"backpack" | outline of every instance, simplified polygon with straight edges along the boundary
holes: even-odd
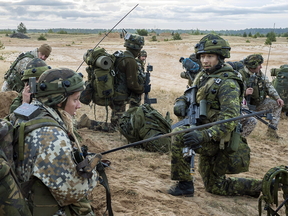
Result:
[[[13,150],[12,141],[13,143],[13,135],[14,129],[11,123],[5,120],[0,120],[0,198],[1,202],[0,203],[1,215],[23,215],[28,216],[32,215],[26,202],[21,190],[18,180],[14,171]]]
[[[288,81],[288,65],[283,65],[279,67],[281,68],[272,68],[271,71],[271,76],[275,77],[276,78],[272,80],[272,84],[278,93],[281,98],[284,102],[284,106],[282,107],[282,111],[284,112],[288,112],[288,87],[287,89]]]
[[[286,214],[287,216],[288,208],[288,198],[287,200],[288,194],[288,167],[283,165],[282,165],[270,169],[265,175],[263,179],[262,186],[262,197],[261,195],[258,201],[258,206],[259,216],[261,215],[262,211],[262,201],[264,201],[265,205],[264,209],[267,210],[267,214],[268,216],[272,215],[276,215],[279,216],[279,214],[275,211],[278,211],[283,205],[285,203],[286,210]],[[271,206],[271,205],[275,204],[277,208],[278,204],[278,192],[279,184],[282,184],[283,196],[285,200],[279,207],[278,209],[274,211]]]
[[[28,52],[24,53],[21,53],[17,58],[11,65],[9,69],[6,73],[4,77],[4,78],[8,84],[11,89],[17,91],[19,94],[24,87],[24,83],[21,80],[21,75],[20,73],[16,71],[15,67],[19,61],[23,59],[24,58],[28,57],[32,59],[35,57],[30,53],[32,52]]]
[[[143,140],[160,135],[166,134],[171,132],[171,124],[170,115],[168,111],[165,118],[155,109],[151,105],[147,104],[143,104],[138,107],[134,107],[127,110],[122,116],[119,121],[119,130],[122,135],[131,143],[138,141]],[[170,148],[171,139],[170,137],[166,137],[157,140],[151,141],[147,143],[142,144],[141,147],[146,150],[152,152],[157,152],[165,153],[169,152]]]
[[[84,56],[84,60],[87,64],[86,71],[88,75],[88,80],[85,85],[86,89],[81,93],[80,98],[80,102],[87,105],[92,101],[93,103],[101,106],[105,106],[109,105],[113,101],[125,100],[129,97],[122,92],[124,91],[117,91],[122,88],[118,86],[121,85],[120,81],[117,75],[119,71],[118,66],[119,62],[126,58],[135,58],[131,55],[128,55],[121,51],[115,51],[112,55],[107,52],[104,48],[97,47],[92,50],[88,50]]]

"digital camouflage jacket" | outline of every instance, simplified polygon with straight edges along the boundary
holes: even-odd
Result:
[[[26,135],[24,142],[24,161],[17,161],[15,165],[16,167],[16,172],[21,183],[29,181],[33,177],[38,178],[49,190],[52,195],[60,206],[64,206],[75,203],[88,195],[97,184],[98,176],[97,172],[94,169],[92,172],[93,174],[91,178],[85,178],[80,176],[76,170],[76,163],[73,157],[73,144],[70,140],[66,131],[56,126],[45,126],[34,130]],[[55,110],[50,108],[35,100],[31,104],[45,108],[49,115],[55,119],[61,126],[65,128],[65,125],[61,118]]]

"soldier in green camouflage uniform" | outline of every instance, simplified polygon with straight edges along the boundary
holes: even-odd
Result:
[[[128,57],[119,60],[119,63],[117,63],[117,67],[118,71],[114,80],[118,82],[115,87],[115,91],[120,92],[128,96],[126,99],[120,100],[115,100],[109,105],[112,110],[111,120],[111,124],[104,122],[90,120],[86,114],[82,115],[77,127],[80,128],[87,127],[91,129],[103,131],[114,132],[118,130],[118,126],[119,120],[125,111],[126,105],[128,102],[131,107],[135,107],[140,105],[141,97],[142,93],[144,93],[144,82],[139,84],[139,80],[138,71],[139,67],[135,59],[139,54],[144,45],[144,37],[136,34],[126,34],[124,38],[125,42],[123,47],[126,47],[126,51],[124,51],[124,55]]]
[[[48,58],[52,50],[51,46],[47,44],[42,44],[40,47],[28,52],[20,54],[15,61],[17,61],[17,59],[20,59],[15,66],[12,73],[9,77],[5,78],[5,80],[2,87],[2,92],[16,90],[19,94],[24,87],[24,84],[19,83],[15,83],[17,79],[18,76],[19,80],[21,76],[21,72],[25,70],[28,63],[34,58],[39,58],[44,61]],[[8,84],[8,80],[11,80],[16,87],[14,87]]]
[[[245,95],[246,99],[248,95],[251,95],[250,104],[256,106],[256,111],[266,110],[268,109],[272,109],[273,118],[270,122],[273,126],[277,127],[279,122],[281,113],[282,107],[284,103],[268,78],[263,74],[261,70],[263,61],[263,57],[259,54],[253,54],[248,56],[248,57],[244,59],[244,63],[245,67],[239,71],[244,74],[246,81],[247,86],[251,75],[256,74],[256,78],[252,89],[251,87],[246,88]],[[280,138],[274,129],[268,128],[267,135],[278,139]],[[270,98],[265,97],[269,96]]]
[[[99,160],[93,156],[89,156],[84,159],[86,166],[79,168],[79,159],[82,160],[80,155],[78,160],[74,152],[76,147],[77,152],[81,152],[78,140],[74,134],[72,117],[81,106],[79,99],[81,91],[84,89],[84,82],[81,76],[72,70],[65,68],[57,68],[47,70],[42,74],[38,81],[36,97],[29,106],[33,105],[40,109],[40,113],[33,119],[44,126],[33,129],[24,137],[24,149],[23,154],[20,147],[15,163],[17,175],[21,184],[26,186],[25,188],[28,195],[28,203],[33,215],[94,215],[90,204],[86,197],[93,189],[97,185],[98,177],[95,167]],[[23,119],[13,113],[10,118],[16,125],[26,123]],[[47,118],[52,124],[47,126]],[[28,124],[25,130],[28,130],[29,126]],[[41,123],[42,119],[46,119]],[[19,138],[19,146],[21,144]]]
[[[23,216],[23,215],[28,216],[32,215],[27,204],[26,203],[24,198],[20,190],[19,184],[16,177],[14,172],[13,161],[13,153],[9,147],[11,147],[13,139],[13,126],[8,122],[4,120],[0,120],[0,215]],[[10,155],[9,158],[6,154]]]
[[[34,59],[30,61],[27,65],[25,70],[21,73],[23,73],[22,78],[21,80],[25,83],[25,87],[24,88],[14,100],[13,100],[11,105],[9,111],[10,114],[22,104],[25,103],[30,103],[31,101],[31,96],[30,89],[28,84],[30,76],[31,77],[36,77],[36,80],[39,80],[38,79],[43,72],[49,69],[51,69],[51,67],[46,64],[46,62],[38,58],[34,58]]]
[[[203,180],[206,191],[215,194],[228,196],[229,195],[248,195],[256,197],[260,195],[262,181],[254,179],[230,177],[228,179],[224,174],[233,173],[239,173],[248,170],[250,155],[250,151],[245,138],[240,137],[235,143],[239,142],[239,149],[235,152],[230,152],[228,145],[231,141],[231,135],[235,128],[238,122],[229,122],[219,125],[215,125],[200,131],[193,131],[186,134],[180,134],[172,137],[171,159],[171,179],[179,181],[176,186],[169,189],[168,193],[174,196],[183,195],[193,195],[194,189],[192,178],[190,174],[190,162],[183,157],[182,148],[189,147],[195,150],[199,155],[199,172]],[[201,60],[203,70],[196,77],[193,85],[197,85],[198,89],[196,97],[197,103],[204,99],[207,101],[207,119],[203,119],[202,124],[233,118],[240,115],[240,106],[243,96],[243,83],[241,74],[233,70],[232,67],[224,63],[224,59],[230,57],[230,46],[228,42],[222,38],[213,34],[209,34],[201,39],[199,43],[195,46],[196,57]],[[178,99],[182,105],[188,107],[185,95]],[[174,129],[172,132],[182,130],[190,126],[181,126]],[[232,159],[236,154],[238,159]],[[229,160],[233,160],[231,165]]]

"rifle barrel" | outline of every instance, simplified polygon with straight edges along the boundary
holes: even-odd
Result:
[[[237,117],[219,121],[206,124],[189,128],[179,131],[169,133],[157,136],[147,139],[139,141],[123,146],[106,151],[101,153],[103,155],[117,151],[123,149],[130,147],[131,147],[144,143],[156,140],[162,138],[175,135],[182,133],[185,133],[199,129],[201,129],[224,123],[232,121],[234,121],[249,117],[257,115],[259,115],[267,113],[272,112],[271,108],[270,110],[265,110],[257,112],[251,113],[252,114],[242,115]]]

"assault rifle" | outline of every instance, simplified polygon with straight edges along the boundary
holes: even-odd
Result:
[[[175,135],[183,133],[191,132],[191,131],[203,129],[209,127],[211,127],[215,125],[222,124],[233,121],[236,121],[245,118],[257,115],[261,115],[266,113],[270,113],[272,112],[271,108],[270,110],[265,110],[245,115],[241,115],[237,117],[219,121],[206,124],[188,128],[180,131],[177,131],[158,136],[152,137],[151,138],[139,141],[126,145],[116,148],[100,153],[103,155],[110,153],[127,148],[135,146],[148,142],[153,141],[158,139]]]
[[[249,83],[247,87],[249,88],[253,88],[255,82],[256,76],[256,75],[254,72],[253,75],[251,75],[249,79]],[[245,98],[247,98],[247,104],[250,110],[254,110],[252,111],[256,110],[256,106],[255,105],[251,105],[250,103],[251,99],[251,95],[249,95]]]
[[[148,95],[151,90],[150,77],[150,71],[153,71],[153,66],[148,63],[147,68],[147,72],[144,74],[146,75],[145,86],[144,85],[145,90],[144,103],[147,104],[151,105],[152,104],[156,104],[157,102],[157,98],[149,98],[149,95]]]
[[[262,119],[262,117],[266,117],[263,115],[255,115],[255,117],[270,128],[274,129],[272,130],[277,130],[278,128],[272,125],[266,121]],[[254,113],[256,112],[243,108],[241,108],[242,111],[249,114]],[[267,121],[268,120],[272,120],[273,117],[271,113],[267,113],[266,116]]]

